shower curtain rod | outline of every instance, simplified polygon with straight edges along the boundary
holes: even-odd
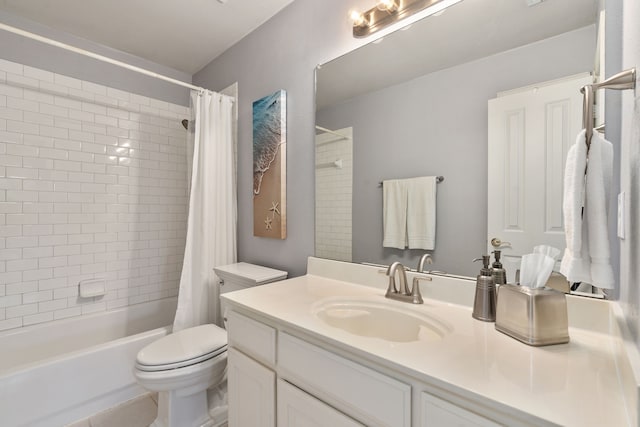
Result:
[[[120,61],[101,55],[63,43],[24,30],[0,23],[0,29],[9,32],[66,50],[92,58],[104,62],[123,68],[171,83],[180,86],[202,92],[208,90],[204,88],[197,86],[151,71]]]
[[[316,125],[315,128],[325,133],[328,133],[333,135],[338,136],[344,139],[352,139],[349,137],[344,135],[339,133],[340,132],[333,131],[329,129]]]

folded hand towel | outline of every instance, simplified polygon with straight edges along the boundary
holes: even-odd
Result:
[[[408,205],[407,212],[407,227],[408,245],[409,249],[421,249],[432,250],[435,246],[436,216],[436,176],[425,177],[415,178],[406,180],[407,184]]]
[[[585,168],[587,164],[587,151],[585,141],[585,130],[579,133],[576,143],[569,150],[566,163],[563,208],[567,246],[561,264],[560,272],[565,275],[570,282],[586,282],[600,288],[612,288],[614,284],[613,273],[610,263],[607,215],[611,186],[613,153],[611,144],[594,131],[588,155],[588,169],[585,177]]]
[[[404,249],[407,244],[406,240],[407,218],[407,185],[405,180],[387,180],[383,182],[383,246],[393,248]]]

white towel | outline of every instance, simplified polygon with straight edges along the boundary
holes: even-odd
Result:
[[[400,249],[423,249],[432,250],[435,246],[436,214],[436,176],[396,180],[387,180],[383,182],[383,246]]]
[[[591,261],[591,284],[600,288],[612,289],[614,285],[614,275],[610,260],[610,253],[608,225],[608,211],[611,194],[611,190],[613,163],[613,145],[602,137],[599,133],[594,131],[588,156],[588,166],[586,178],[585,205],[585,213],[587,226],[589,249]]]
[[[435,243],[436,219],[436,176],[415,178],[406,180],[408,197],[407,220],[407,237],[409,249],[423,249],[430,250],[434,249]]]
[[[407,186],[405,180],[387,180],[383,182],[383,246],[393,248],[404,249],[407,244],[406,238],[407,218]]]
[[[575,144],[571,146],[568,152],[566,161],[564,183],[563,212],[566,243],[566,248],[561,263],[560,272],[571,282],[580,282],[590,280],[589,268],[582,254],[583,248],[587,249],[582,242],[583,233],[582,220],[582,211],[584,196],[584,186],[586,159],[585,131],[583,129],[579,134]]]
[[[576,142],[568,151],[565,174],[563,209],[565,223],[566,247],[559,271],[571,282],[585,282],[601,288],[612,288],[614,284],[613,271],[610,263],[607,214],[612,176],[613,151],[611,143],[601,138],[598,132],[594,131],[589,152],[587,173],[585,178],[585,168],[587,164],[587,151],[585,141],[585,132],[583,129],[578,136]]]

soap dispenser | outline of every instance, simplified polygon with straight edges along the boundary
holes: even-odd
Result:
[[[483,261],[483,267],[477,277],[474,304],[472,317],[479,320],[489,322],[495,322],[496,316],[496,299],[497,299],[495,282],[492,275],[492,271],[490,267],[490,255],[483,255],[482,258],[475,259],[474,261]]]
[[[507,283],[506,275],[506,271],[503,267],[503,264],[500,262],[501,252],[500,250],[496,250],[492,252],[494,253],[495,261],[492,265],[492,276],[494,280],[494,285],[502,285]]]

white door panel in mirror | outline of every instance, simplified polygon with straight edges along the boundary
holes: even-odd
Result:
[[[582,97],[578,89],[591,82],[591,75],[585,74],[532,86],[504,94],[488,102],[488,241],[497,236],[510,244],[503,251],[508,282],[512,283],[515,279],[515,271],[519,266],[519,257],[533,251],[533,247],[540,244],[551,245],[563,251],[565,247],[562,200],[564,169],[566,155],[582,126]],[[489,243],[488,252],[494,250],[493,246]]]

